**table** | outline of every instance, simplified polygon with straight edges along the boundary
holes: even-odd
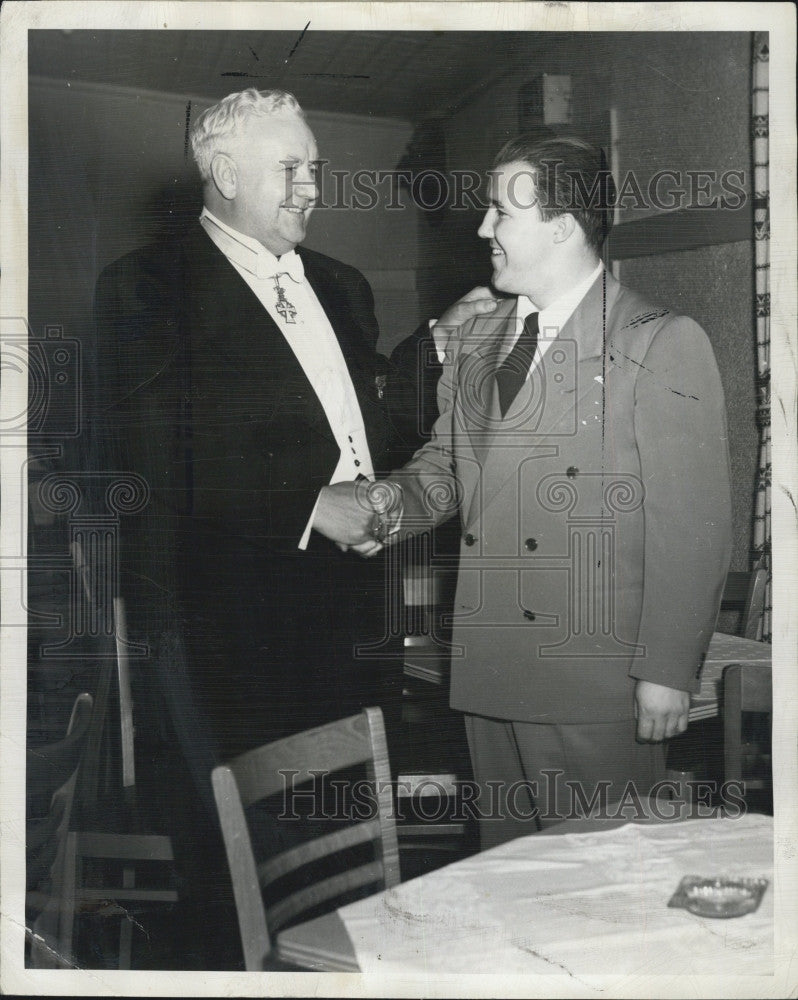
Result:
[[[692,819],[671,823],[632,823],[595,832],[524,837],[471,857],[282,932],[276,942],[277,957],[313,970],[409,975],[463,974],[477,972],[622,976],[770,974],[773,970],[773,817],[748,815],[737,818]],[[765,877],[772,880],[757,912],[729,920],[703,918],[666,905],[684,875]]]
[[[750,663],[772,665],[772,648],[770,644],[756,641],[728,634],[715,632],[710,643],[702,672],[700,691],[692,696],[689,717],[690,722],[719,715],[721,695],[721,681],[723,669],[733,663]]]

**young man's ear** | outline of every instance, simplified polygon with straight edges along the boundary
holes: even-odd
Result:
[[[563,243],[572,237],[577,227],[576,221],[574,217],[571,213],[564,213],[557,216],[552,220],[553,226],[553,242],[558,243]]]
[[[235,162],[229,155],[222,153],[216,153],[212,160],[210,170],[214,185],[224,199],[231,200],[236,196],[238,184],[237,169]]]

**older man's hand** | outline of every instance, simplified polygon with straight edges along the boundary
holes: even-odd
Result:
[[[687,726],[690,701],[690,693],[643,680],[637,680],[635,690],[635,710],[637,721],[637,740],[643,742],[660,742],[686,730]]]
[[[373,540],[373,531],[375,524],[375,513],[370,503],[363,482],[340,482],[323,488],[320,493],[313,524],[313,528],[333,541],[343,546],[355,546]]]
[[[351,548],[365,556],[374,555],[386,544],[390,544],[399,529],[403,508],[401,487],[389,481],[369,482],[362,480],[355,482],[344,482],[325,487],[321,490],[312,527],[332,540],[343,550]]]
[[[493,312],[499,302],[487,287],[477,286],[448,308],[432,327],[433,336],[439,356],[443,355],[450,338],[456,329],[475,316]]]

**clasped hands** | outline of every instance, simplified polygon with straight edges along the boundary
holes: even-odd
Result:
[[[343,482],[325,487],[321,490],[312,527],[333,541],[344,551],[351,549],[366,557],[372,556],[396,539],[403,511],[402,490],[398,484],[387,480],[372,482],[361,480],[354,482]]]

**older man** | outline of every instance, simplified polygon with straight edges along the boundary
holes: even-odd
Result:
[[[195,726],[204,724],[215,757],[226,758],[269,740],[378,703],[390,714],[398,694],[399,662],[386,657],[383,568],[349,560],[312,526],[324,516],[323,487],[340,479],[372,478],[389,442],[389,426],[382,401],[383,367],[375,348],[378,332],[370,286],[355,268],[296,245],[303,241],[315,198],[316,142],[297,102],[289,93],[249,90],[229,96],[197,118],[190,138],[203,183],[204,207],[198,223],[182,240],[137,251],[105,269],[96,288],[100,410],[106,425],[105,461],[144,476],[151,490],[148,507],[123,525],[122,593],[127,599],[132,633],[147,636],[154,647],[184,642]]]
[[[440,416],[431,439],[394,478],[404,488],[403,531],[448,517],[459,506],[462,527],[458,588],[455,600],[451,705],[463,711],[480,798],[482,844],[490,846],[602,801],[650,793],[664,774],[663,741],[686,728],[691,691],[697,690],[704,655],[712,633],[730,554],[730,486],[723,392],[709,340],[692,320],[646,301],[614,280],[601,263],[600,250],[606,232],[609,179],[597,151],[576,139],[537,141],[521,137],[502,148],[492,170],[490,206],[478,233],[489,243],[494,287],[506,297],[491,317],[477,318],[457,331],[439,387]],[[344,504],[349,486],[334,487]]]

